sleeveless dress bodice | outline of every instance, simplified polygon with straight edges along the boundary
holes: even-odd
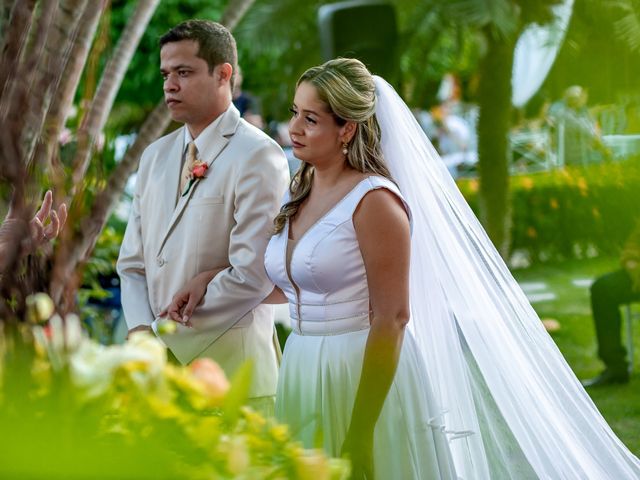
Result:
[[[265,266],[271,281],[285,293],[289,302],[291,326],[295,332],[304,335],[321,335],[336,334],[369,328],[369,299],[366,273],[353,222],[353,214],[364,196],[371,190],[385,188],[402,198],[394,183],[383,177],[372,176],[362,180],[327,213],[322,217],[299,238],[291,254],[291,261],[287,270],[286,252],[289,239],[289,222],[283,230],[271,239],[265,254]]]

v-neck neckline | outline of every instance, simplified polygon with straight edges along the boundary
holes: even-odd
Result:
[[[369,175],[358,182],[343,196],[328,210],[323,214],[308,228],[304,232],[298,239],[290,239],[290,232],[291,224],[290,219],[287,220],[286,239],[287,246],[290,240],[295,242],[294,248],[306,237],[309,232],[315,228],[318,224],[332,213],[365,181],[376,175]]]

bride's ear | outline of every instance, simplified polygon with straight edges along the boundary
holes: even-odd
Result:
[[[345,143],[349,143],[355,135],[357,126],[355,122],[348,121],[340,128],[340,134],[341,142]]]

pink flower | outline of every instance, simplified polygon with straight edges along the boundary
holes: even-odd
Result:
[[[213,398],[222,398],[229,389],[230,385],[222,369],[217,363],[210,359],[206,358],[200,358],[191,363],[189,367],[194,378],[195,378],[201,382],[209,396]]]
[[[193,164],[192,171],[192,176],[194,179],[203,178],[205,175],[208,169],[208,164],[204,162],[198,161],[197,161]]]

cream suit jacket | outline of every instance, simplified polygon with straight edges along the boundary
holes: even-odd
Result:
[[[262,132],[241,119],[236,108],[231,105],[206,141],[204,151],[199,151],[199,159],[210,164],[206,176],[196,181],[185,196],[178,193],[185,132],[183,127],[156,141],[147,148],[141,158],[131,213],[120,252],[117,267],[121,280],[123,310],[128,328],[149,324],[157,334],[157,316],[187,282],[200,272],[219,267],[227,267],[209,283],[203,304],[197,307],[191,320],[192,328],[179,325],[176,333],[160,337],[181,363],[185,364],[199,357],[209,357],[217,361],[230,377],[248,359],[253,360],[253,382],[250,397],[274,395],[277,381],[277,359],[273,341],[273,306],[259,304],[274,288],[264,272],[264,254],[289,177],[286,159],[280,147]]]

